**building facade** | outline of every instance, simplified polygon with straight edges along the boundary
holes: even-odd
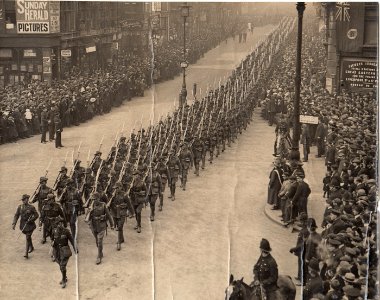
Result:
[[[124,2],[56,1],[12,0],[0,0],[0,87],[21,82],[27,79],[36,79],[50,82],[55,79],[60,79],[74,66],[78,66],[83,70],[89,70],[104,66],[116,60],[120,50],[130,48],[137,50],[142,47],[147,28],[144,3]]]
[[[321,31],[325,36],[328,57],[326,75],[326,89],[331,93],[338,93],[343,89],[359,92],[364,92],[377,89],[378,83],[378,75],[377,71],[378,61],[377,53],[378,49],[378,36],[379,14],[377,2],[349,2],[339,3],[332,2],[323,4],[316,9],[321,19]]]

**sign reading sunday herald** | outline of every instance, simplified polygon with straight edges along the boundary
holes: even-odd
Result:
[[[27,0],[16,0],[16,8],[17,28],[17,32],[23,34],[45,34],[50,33],[59,32],[59,24],[57,24],[57,18],[59,21],[59,1],[49,1]]]

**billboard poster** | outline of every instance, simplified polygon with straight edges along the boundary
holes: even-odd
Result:
[[[342,65],[342,79],[347,87],[353,89],[373,89],[377,87],[378,80],[377,76],[377,63],[375,60],[371,61],[356,59],[354,60],[343,60]]]
[[[16,11],[17,29],[17,33],[24,34],[41,34],[56,33],[60,31],[60,2],[58,1],[18,0],[16,0]]]

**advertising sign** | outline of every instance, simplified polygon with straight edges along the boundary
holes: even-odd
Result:
[[[61,50],[61,56],[64,57],[71,57],[71,50],[69,49],[65,50]]]
[[[360,89],[372,89],[377,87],[377,61],[352,60],[344,60],[342,63],[342,78],[347,88]]]
[[[86,47],[86,53],[96,52],[96,46],[88,46],[90,47]]]
[[[24,52],[24,57],[36,57],[37,55],[36,51],[32,49],[25,49]]]
[[[49,1],[27,0],[16,0],[16,11],[17,33],[24,34],[41,34],[56,33],[60,31],[60,1]]]
[[[300,115],[300,123],[309,124],[318,124],[318,117],[305,115]]]

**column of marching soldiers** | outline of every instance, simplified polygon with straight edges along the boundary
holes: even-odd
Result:
[[[96,264],[100,264],[103,256],[103,240],[108,222],[111,228],[117,231],[116,249],[120,250],[124,241],[123,228],[126,218],[136,218],[135,231],[141,233],[141,213],[144,206],[150,205],[150,221],[154,221],[156,214],[156,205],[161,212],[164,207],[164,194],[166,185],[170,188],[168,199],[175,200],[177,184],[185,191],[189,172],[193,167],[195,176],[200,176],[200,169],[205,169],[207,159],[210,164],[235,141],[251,121],[254,108],[256,104],[254,86],[260,84],[261,75],[270,65],[271,57],[277,53],[289,34],[294,28],[295,18],[284,18],[276,29],[256,47],[255,51],[249,54],[223,85],[219,84],[218,88],[206,92],[206,96],[190,105],[184,105],[154,125],[153,116],[147,129],[142,128],[142,119],[138,129],[133,128],[128,136],[123,135],[124,129],[117,133],[112,146],[107,156],[102,158],[102,140],[91,162],[89,152],[85,168],[80,160],[80,144],[70,169],[66,165],[67,157],[52,187],[47,186],[48,166],[45,176],[41,177],[38,185],[32,196],[26,195],[22,197],[23,204],[18,208],[13,224],[13,229],[21,215],[20,229],[26,236],[25,258],[34,250],[31,237],[33,231],[36,227],[33,222],[39,217],[42,230],[42,243],[46,243],[47,236],[52,240],[51,256],[60,266],[62,277],[60,284],[65,287],[67,282],[66,267],[69,258],[72,254],[68,242],[77,252],[76,241],[78,216],[84,214],[94,236],[98,250]],[[28,203],[38,203],[39,216],[33,206]],[[66,228],[68,223],[70,230]]]

